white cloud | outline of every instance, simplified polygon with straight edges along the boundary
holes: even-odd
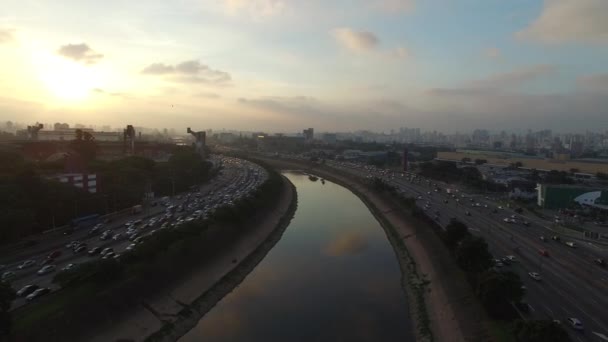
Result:
[[[12,41],[14,40],[14,30],[10,29],[1,29],[0,27],[0,44],[13,42]]]
[[[501,50],[497,48],[489,48],[484,51],[484,56],[491,59],[497,59],[501,57]]]
[[[86,43],[82,43],[80,44],[69,44],[61,46],[57,51],[58,54],[66,58],[72,59],[72,60],[86,64],[94,64],[98,62],[104,55],[96,52],[90,48]]]
[[[373,2],[373,7],[382,11],[390,13],[403,13],[403,12],[407,13],[411,12],[414,8],[415,4],[415,0],[377,0]]]
[[[604,0],[545,0],[542,12],[538,18],[522,31],[516,33],[517,38],[551,44],[567,43],[572,42],[599,43],[608,43],[608,1]]]
[[[285,10],[286,5],[283,0],[223,0],[225,9],[229,14],[234,15],[242,13],[246,13],[256,20],[264,17],[269,17],[277,15],[281,13]]]
[[[338,28],[331,31],[331,33],[334,38],[339,44],[348,49],[353,51],[360,52],[370,51],[374,49],[378,46],[380,41],[374,33],[367,31],[356,31],[350,28]]]
[[[164,75],[169,76],[166,80],[182,83],[195,83],[219,85],[225,85],[231,81],[231,77],[229,73],[223,71],[211,69],[206,65],[202,64],[197,60],[189,60],[173,65],[169,65],[162,63],[154,63],[142,69],[141,73],[148,75]]]

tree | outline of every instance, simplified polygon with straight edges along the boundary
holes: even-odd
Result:
[[[490,268],[493,263],[492,256],[488,250],[488,246],[484,239],[480,237],[469,236],[463,240],[457,248],[455,252],[457,262],[464,271],[477,274],[480,273]]]
[[[0,338],[5,337],[10,334],[11,326],[11,317],[9,312],[11,305],[12,301],[16,298],[15,292],[9,284],[2,281],[0,281]]]
[[[478,294],[484,306],[490,315],[496,318],[509,318],[508,313],[512,311],[512,303],[520,302],[524,294],[522,287],[523,283],[518,275],[512,272],[503,272],[499,273],[491,270],[483,273],[479,279],[478,290]]]
[[[444,241],[450,250],[453,250],[460,241],[469,235],[468,229],[467,225],[456,219],[452,219],[445,229],[444,236]]]
[[[571,341],[567,333],[560,324],[552,321],[544,320],[533,320],[531,321],[517,321],[513,326],[513,330],[517,341],[524,342],[545,342],[549,341],[554,342],[567,342]]]

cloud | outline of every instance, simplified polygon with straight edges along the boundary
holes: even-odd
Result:
[[[409,50],[404,47],[398,47],[393,50],[389,51],[389,56],[399,59],[404,59],[409,57],[410,55]]]
[[[275,16],[283,12],[286,6],[285,2],[281,0],[223,0],[224,7],[227,13],[231,15],[236,15],[240,13],[245,13],[254,19],[262,19],[260,18]]]
[[[608,91],[608,74],[596,74],[592,75],[581,76],[577,80],[577,84],[587,90],[596,91]]]
[[[129,99],[133,97],[129,95],[124,93],[116,92],[109,92],[103,89],[99,88],[96,88],[92,89],[93,92],[99,94],[115,97],[119,97],[125,99]]]
[[[14,41],[14,30],[12,29],[0,29],[0,44],[7,43]]]
[[[501,50],[497,48],[493,47],[494,48],[488,48],[484,50],[484,56],[491,59],[497,59],[501,57]]]
[[[335,240],[331,241],[326,247],[324,252],[328,255],[333,256],[340,256],[355,255],[360,253],[364,251],[368,248],[368,243],[364,236],[356,233],[349,233],[342,235],[338,236]]]
[[[165,75],[167,80],[180,83],[194,83],[218,85],[225,85],[231,81],[231,75],[226,72],[212,69],[196,60],[189,60],[176,64],[178,65],[169,65],[161,63],[154,63],[142,69],[141,73],[148,75]]]
[[[105,55],[97,53],[90,48],[86,43],[82,43],[80,44],[69,44],[61,46],[57,51],[58,54],[62,56],[73,60],[79,62],[86,64],[94,64],[98,62]]]
[[[211,99],[217,99],[222,97],[218,94],[214,93],[203,92],[202,92],[191,95],[194,97],[204,98]]]
[[[384,12],[391,13],[408,13],[414,10],[415,4],[415,0],[377,0],[373,2],[373,7]]]
[[[608,43],[608,21],[607,17],[608,9],[608,1],[604,0],[545,0],[544,5],[539,17],[523,30],[516,33],[516,37],[521,39],[540,42],[550,44],[554,44],[578,42],[591,43]]]
[[[348,49],[357,52],[361,52],[370,51],[374,49],[378,46],[380,41],[374,33],[366,31],[356,31],[350,28],[338,28],[331,31],[331,33],[334,38],[339,44]]]

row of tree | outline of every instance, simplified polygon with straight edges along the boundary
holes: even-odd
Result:
[[[63,173],[63,165],[59,162],[29,162],[16,152],[0,151],[0,244],[10,242],[51,228],[68,224],[75,218],[92,214],[103,214],[124,209],[142,202],[145,193],[150,191],[160,196],[169,195],[187,190],[193,185],[200,184],[210,177],[211,164],[205,161],[189,147],[176,147],[168,162],[158,162],[142,157],[130,157],[113,161],[92,160],[88,162],[88,173],[96,174],[98,193],[90,193],[82,189],[50,179],[49,174]]]

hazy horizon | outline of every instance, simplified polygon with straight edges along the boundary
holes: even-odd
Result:
[[[224,128],[244,131],[297,132],[309,126],[318,131],[388,131],[406,126],[449,133],[484,128],[494,131],[519,131],[549,129],[560,132],[605,131],[608,122],[608,0],[516,0],[508,1],[392,0],[344,1],[246,0],[201,0],[126,2],[112,0],[101,2],[64,1],[60,4],[27,0],[9,1],[0,17],[0,111],[2,119],[23,122],[94,122],[119,127],[127,123],[142,127],[216,129]]]

